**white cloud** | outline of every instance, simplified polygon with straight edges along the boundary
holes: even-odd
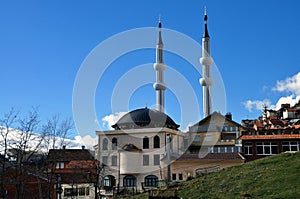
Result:
[[[300,72],[297,73],[297,74],[291,77],[287,77],[285,80],[281,80],[277,81],[276,85],[272,90],[280,92],[289,92],[295,95],[296,96],[300,96]]]
[[[300,99],[300,72],[297,73],[297,74],[291,77],[288,77],[284,80],[278,80],[275,86],[271,89],[274,91],[282,93],[284,92],[290,94],[289,96],[284,96],[280,98],[279,99],[276,104],[277,105],[272,105],[271,101],[269,99],[259,100],[246,100],[248,101],[242,103],[249,112],[252,112],[254,108],[255,109],[258,110],[262,110],[266,104],[268,108],[277,110],[281,108],[281,104],[285,104],[288,103],[292,106],[294,106]],[[264,85],[263,90],[267,89]]]
[[[106,116],[102,118],[103,126],[107,128],[112,129],[112,127],[111,126],[115,124],[119,119],[127,113],[128,112],[116,112],[118,113],[111,114]]]
[[[252,109],[259,110],[263,110],[264,106],[268,106],[266,107],[273,109],[271,108],[275,108],[274,104],[273,106],[270,100],[269,99],[265,99],[261,101],[259,100],[247,100],[247,101],[242,103],[249,112],[251,112],[254,110]]]
[[[287,103],[291,105],[292,106],[294,106],[298,101],[299,103],[300,97],[300,96],[297,96],[291,95],[286,97],[282,97],[277,101],[276,106],[276,110],[280,109],[281,108],[281,104],[287,104]]]
[[[89,149],[93,149],[93,146],[97,144],[97,137],[94,138],[89,135],[87,135],[83,137],[79,136],[75,136],[75,140],[70,140],[73,142],[78,144],[79,145],[84,146]]]

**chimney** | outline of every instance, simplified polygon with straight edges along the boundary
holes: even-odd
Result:
[[[227,114],[226,112],[225,118],[229,120],[232,120],[232,115],[229,111]]]
[[[66,148],[66,145],[63,145],[63,150],[67,149]]]
[[[281,108],[290,108],[290,104],[288,103],[284,104],[281,104]]]
[[[85,146],[83,144],[82,146],[82,150],[85,150]]]

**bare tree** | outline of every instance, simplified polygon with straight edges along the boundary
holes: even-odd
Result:
[[[19,111],[17,111],[12,108],[11,108],[9,112],[4,114],[3,118],[1,119],[0,120],[0,137],[1,135],[0,141],[1,155],[2,157],[1,162],[1,166],[0,191],[2,197],[5,195],[6,189],[5,189],[3,181],[4,181],[4,174],[6,170],[8,162],[7,163],[7,158],[8,158],[7,154],[9,147],[10,141],[8,136],[13,130],[13,126],[15,125]]]
[[[42,134],[44,134],[45,138],[45,146],[47,150],[52,149],[61,148],[65,145],[66,145],[65,139],[69,137],[74,127],[73,121],[69,118],[65,119],[61,119],[59,114],[57,114],[48,119],[46,123],[46,124],[42,126]],[[47,169],[48,187],[48,197],[50,197],[50,191],[52,182],[57,180],[55,175],[54,172],[53,168],[49,169]]]
[[[24,172],[26,169],[27,164],[32,156],[37,153],[40,149],[41,144],[45,137],[41,134],[37,134],[39,127],[40,122],[38,113],[36,107],[31,110],[24,116],[19,118],[18,123],[16,127],[15,142],[14,152],[13,152],[15,160],[15,174],[16,194],[16,198],[22,198],[26,184],[26,179],[24,179]]]
[[[46,141],[48,145],[48,149],[62,148],[66,143],[65,144],[65,139],[69,137],[74,127],[74,125],[71,118],[64,119],[60,119],[60,116],[57,114],[52,117],[53,118],[48,119],[46,124],[42,126],[42,131],[46,138]]]

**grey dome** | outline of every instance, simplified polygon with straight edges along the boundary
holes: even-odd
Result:
[[[129,112],[119,119],[119,121],[115,124],[111,126],[116,130],[123,129],[125,129],[144,128],[165,127],[176,130],[178,130],[179,125],[177,124],[166,114],[157,110],[149,109],[146,107],[147,108],[137,109],[130,112]]]

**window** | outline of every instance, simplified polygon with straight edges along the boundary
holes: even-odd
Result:
[[[154,175],[149,175],[145,177],[144,182],[146,187],[157,187],[158,185],[158,177]]]
[[[106,138],[104,138],[103,141],[102,149],[104,150],[108,150],[108,139]]]
[[[160,140],[159,136],[156,135],[154,138],[154,148],[160,148]]]
[[[78,195],[81,196],[85,196],[85,188],[78,188]]]
[[[74,188],[65,188],[63,192],[64,194],[64,196],[77,196],[78,194],[78,190],[75,186]]]
[[[136,177],[129,175],[127,177],[126,175],[123,179],[123,186],[126,187],[135,187],[136,185]]]
[[[143,164],[144,166],[148,166],[149,164],[149,155],[143,155]]]
[[[172,176],[172,180],[175,181],[176,181],[176,173],[173,173]]]
[[[274,142],[258,142],[257,145],[257,154],[260,155],[268,155],[277,154],[278,152],[278,147],[276,143]]]
[[[143,140],[143,149],[149,149],[149,138],[148,137],[144,137]]]
[[[198,134],[196,134],[194,140],[194,142],[200,142],[200,135]]]
[[[213,138],[211,134],[206,134],[205,137],[205,141],[213,141]]]
[[[113,138],[112,141],[112,150],[117,150],[117,138]]]
[[[246,142],[244,145],[244,154],[247,155],[252,155],[253,154],[252,150],[253,148],[251,147],[253,147],[251,142]]]
[[[183,180],[183,174],[181,173],[180,172],[178,176],[179,180]]]
[[[105,165],[109,164],[108,163],[108,156],[102,156],[102,163]]]
[[[184,139],[183,141],[184,147],[183,145],[184,149],[187,149],[189,146],[189,140],[188,139]]]
[[[108,190],[110,188],[114,187],[116,185],[116,181],[114,176],[110,175],[108,175],[104,177],[103,181],[103,185],[106,190]]]
[[[117,156],[111,156],[111,166],[117,166]]]
[[[109,187],[110,185],[110,180],[109,176],[105,176],[103,180],[103,184],[105,187]]]
[[[64,162],[60,162],[56,163],[56,169],[63,169],[64,167]]]
[[[160,155],[156,154],[154,156],[154,165],[160,165]]]
[[[282,142],[282,150],[283,152],[288,151],[299,151],[299,142],[295,141],[285,141],[287,142]]]

